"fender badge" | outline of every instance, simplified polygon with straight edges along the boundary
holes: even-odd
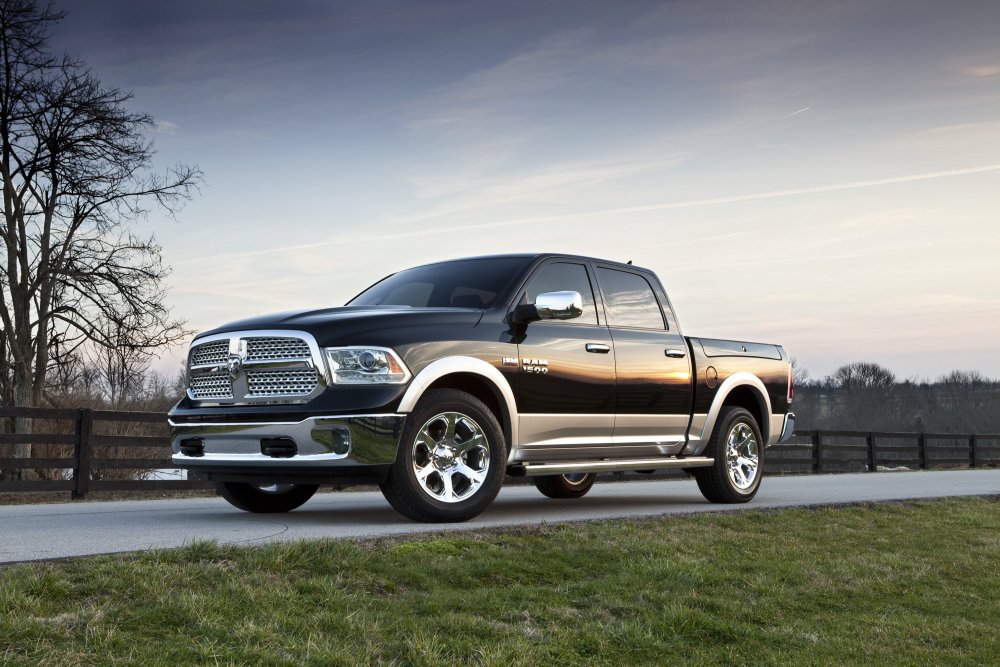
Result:
[[[511,357],[503,356],[502,359],[502,366],[512,366],[516,367],[519,365],[517,357]]]

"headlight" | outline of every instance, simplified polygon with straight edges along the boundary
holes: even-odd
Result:
[[[332,384],[404,384],[411,378],[410,374],[404,363],[393,350],[386,348],[353,346],[351,347],[323,348],[329,372],[329,379]]]

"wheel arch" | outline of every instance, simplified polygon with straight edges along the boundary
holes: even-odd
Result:
[[[508,450],[512,451],[517,440],[517,431],[516,406],[513,392],[504,376],[493,366],[483,360],[472,357],[449,357],[432,362],[415,376],[400,402],[398,413],[411,413],[420,399],[430,389],[449,388],[464,391],[478,398],[493,412],[501,426],[508,445]]]
[[[707,446],[722,408],[729,406],[741,407],[746,409],[756,418],[764,443],[770,443],[772,408],[765,385],[757,376],[750,373],[740,372],[730,376],[721,384],[711,405],[703,426],[697,433],[693,427],[689,439],[690,443],[685,453],[697,455],[703,452]]]

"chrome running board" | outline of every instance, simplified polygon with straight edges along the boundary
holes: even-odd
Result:
[[[517,476],[531,476],[576,473],[619,471],[653,470],[667,468],[680,468],[707,467],[714,464],[714,459],[706,457],[671,458],[650,458],[606,460],[562,461],[555,463],[541,463],[521,462],[509,467],[509,474]]]

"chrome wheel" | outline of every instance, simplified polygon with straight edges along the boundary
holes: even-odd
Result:
[[[458,412],[443,412],[432,417],[420,428],[412,445],[412,468],[419,488],[430,497],[443,503],[457,503],[472,497],[480,488],[486,479],[490,463],[489,444],[483,428],[469,416]]]
[[[563,479],[567,485],[572,487],[581,486],[589,481],[589,473],[567,473],[562,475]]]
[[[754,484],[758,473],[759,463],[759,444],[756,436],[752,428],[744,422],[740,421],[733,425],[727,437],[726,456],[727,467],[730,480],[737,489],[744,490],[751,488]]]

